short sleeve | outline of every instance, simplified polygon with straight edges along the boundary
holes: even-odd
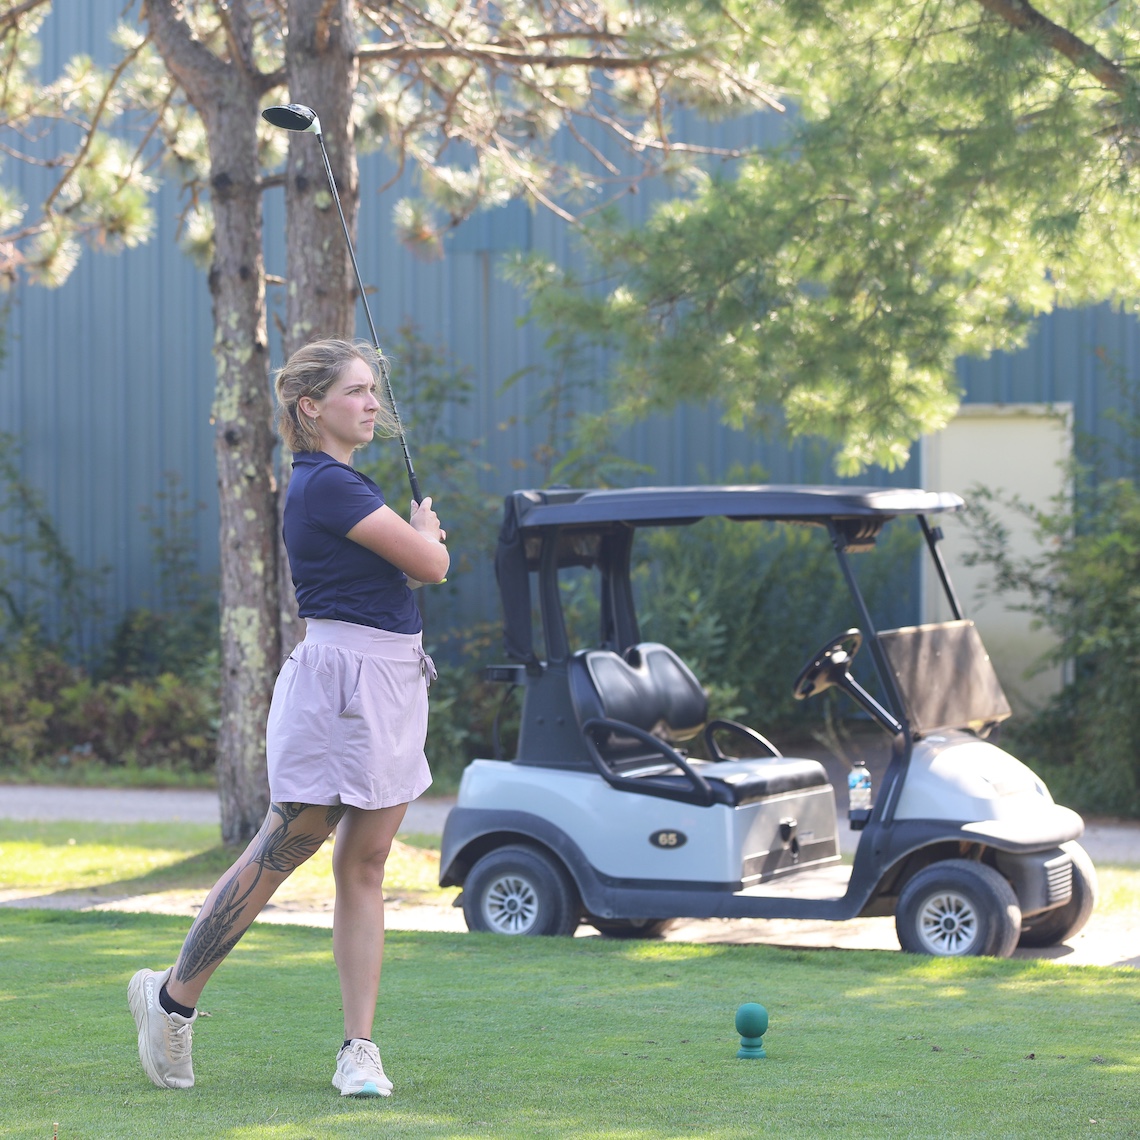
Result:
[[[359,474],[344,466],[330,463],[314,473],[305,489],[305,504],[310,518],[323,529],[343,538],[358,523],[384,505],[383,497],[375,487],[364,480]]]

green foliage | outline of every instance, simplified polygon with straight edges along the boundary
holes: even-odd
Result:
[[[1109,300],[1133,308],[1139,301],[1140,210],[1133,142],[1140,117],[1136,80],[1140,22],[1137,7],[1114,5],[1107,20],[1100,0],[1062,0],[1049,15],[1088,40],[1080,65],[1058,53],[1043,36],[1019,31],[972,0],[807,0],[798,3],[735,4],[760,45],[773,41],[784,46],[777,78],[797,106],[784,142],[703,183],[691,196],[660,205],[643,229],[626,229],[614,214],[597,220],[585,240],[605,287],[586,290],[580,278],[541,260],[517,261],[512,275],[531,289],[536,319],[549,327],[580,332],[622,353],[613,378],[616,405],[628,417],[686,400],[717,400],[734,426],[771,420],[795,435],[818,434],[838,444],[837,469],[846,475],[873,463],[898,468],[916,438],[945,424],[958,402],[955,359],[1023,345],[1035,316],[1052,309]],[[1099,70],[1090,53],[1095,48],[1115,63]]]
[[[711,713],[717,716],[743,719],[763,732],[799,730],[822,721],[827,700],[800,702],[792,697],[792,683],[800,668],[823,642],[859,622],[826,534],[818,528],[775,524],[742,524],[722,519],[706,519],[691,527],[660,529],[649,533],[635,553],[642,636],[673,647],[710,692]],[[872,552],[853,555],[856,572],[873,617],[884,627],[914,619],[915,560],[922,537],[914,530],[892,523]],[[860,659],[856,669],[868,673],[868,662]]]
[[[184,773],[204,772],[212,768],[216,748],[217,686],[164,673],[152,678],[123,681],[94,679],[81,668],[68,662],[55,648],[30,633],[5,642],[0,657],[0,770],[13,774],[38,769],[65,780],[80,779],[102,765],[135,769],[149,767]]]
[[[989,565],[994,574],[994,589],[999,595],[1018,592],[1028,599],[1011,607],[1025,610],[1058,638],[1048,661],[1072,663],[1072,676],[1057,697],[1029,723],[1012,725],[1008,735],[1047,780],[1056,798],[1079,809],[1117,816],[1140,816],[1140,708],[1135,697],[1140,690],[1140,488],[1133,477],[1091,483],[1082,476],[1075,500],[1056,502],[1050,510],[1037,510],[1015,500],[1008,504],[1031,518],[1042,552],[1031,559],[1017,559],[1009,552],[1007,531],[993,512],[994,493],[980,493],[974,533],[978,549],[972,560]]]
[[[622,455],[615,445],[614,436],[617,423],[606,405],[607,394],[591,352],[582,337],[554,330],[545,338],[546,365],[530,366],[508,377],[499,388],[500,396],[525,377],[538,378],[537,393],[526,421],[540,432],[539,441],[534,447],[531,458],[541,475],[535,486],[609,487],[625,485],[637,476],[650,473],[651,469]]]
[[[443,647],[447,657],[438,651],[439,678],[431,686],[429,706],[429,725],[426,749],[430,761],[435,795],[456,792],[464,769],[472,759],[494,757],[494,725],[498,718],[500,738],[505,749],[509,749],[517,734],[519,695],[509,695],[504,685],[484,680],[484,667],[496,657],[500,634],[498,621],[474,627],[450,638]]]
[[[672,3],[636,11],[609,1],[586,8],[558,2],[552,10],[523,2],[488,8],[468,7],[458,25],[452,11],[419,4],[381,9],[353,5],[360,77],[353,110],[355,140],[363,150],[385,147],[417,173],[418,195],[397,202],[392,219],[399,237],[426,257],[441,254],[443,235],[473,213],[520,198],[568,217],[567,208],[589,209],[656,171],[676,177],[686,165],[685,147],[675,148],[667,101],[713,116],[772,103],[771,90],[740,52],[749,37],[743,24],[701,3]],[[186,92],[238,63],[257,74],[256,90],[281,99],[290,26],[279,5],[252,5],[236,21],[224,3],[178,6],[179,43],[196,45],[193,54],[175,51],[161,13],[142,11],[144,30],[125,19],[114,31],[115,63],[104,70],[83,53],[64,61],[57,76],[44,77],[40,38],[50,1],[15,5],[1,20],[0,117],[16,138],[6,156],[55,168],[59,175],[42,202],[28,204],[20,192],[0,186],[0,279],[8,285],[22,272],[39,285],[61,286],[78,262],[83,243],[113,252],[149,240],[155,226],[149,199],[158,183],[151,171],[160,166],[189,191],[179,234],[185,251],[201,263],[213,257],[207,128]],[[284,161],[287,135],[258,121],[257,160],[268,173]],[[625,174],[585,134],[598,128],[620,147],[638,156]],[[548,145],[551,137],[568,124],[579,154]],[[54,154],[28,143],[49,136]]]
[[[42,53],[39,37],[51,5],[46,2],[13,6],[0,23],[3,81],[0,85],[0,115],[16,142],[3,148],[6,158],[52,168],[56,178],[41,202],[28,204],[22,192],[0,187],[0,283],[7,288],[23,272],[33,283],[56,288],[67,280],[79,259],[82,242],[113,253],[146,242],[154,231],[154,215],[148,200],[158,185],[148,171],[153,156],[146,154],[149,131],[132,140],[111,132],[131,128],[125,111],[133,105],[154,114],[170,94],[155,79],[143,36],[127,33],[118,36],[121,58],[115,68],[105,71],[82,53],[66,61],[57,77],[45,79],[40,73]],[[38,141],[49,136],[56,152],[45,154]]]
[[[81,571],[35,491],[21,476],[12,440],[0,439],[0,500],[12,522],[11,531],[0,536],[0,547],[7,552],[0,569],[10,568],[1,592],[6,608],[0,616],[0,770],[70,780],[85,779],[102,767],[132,770],[145,769],[190,775],[211,771],[215,759],[219,693],[216,602],[210,587],[195,573],[189,523],[199,506],[190,507],[173,477],[156,496],[157,506],[148,512],[159,570],[161,610],[136,608],[123,615],[102,655],[84,654],[79,632],[96,607],[98,576]],[[45,634],[58,611],[54,638]]]
[[[207,686],[217,686],[220,654],[217,585],[211,577],[201,575],[197,568],[197,544],[192,524],[205,505],[191,502],[176,473],[167,472],[152,505],[141,510],[142,517],[149,525],[158,577],[158,591],[152,605],[132,608],[122,617],[94,671],[98,677],[119,680],[154,678],[167,673]]]
[[[99,614],[99,589],[106,571],[81,567],[66,545],[38,492],[23,477],[18,443],[12,435],[0,433],[0,516],[7,528],[0,532],[0,634],[7,632],[22,638],[50,625],[56,629],[56,640],[79,653],[85,648],[91,618]]]
[[[464,439],[455,429],[455,421],[469,402],[473,389],[468,369],[454,361],[444,348],[424,341],[411,321],[401,325],[388,351],[393,367],[393,388],[421,487],[431,497],[443,523],[452,560],[452,575],[466,572],[493,549],[500,499],[481,490],[480,481],[491,466],[479,456],[484,442],[477,438]],[[402,512],[402,504],[410,499],[403,456],[396,440],[377,442],[358,454],[354,464],[378,484],[395,509]],[[432,605],[430,593],[419,593],[421,608]]]
[[[57,653],[48,649],[30,633],[26,632],[5,642],[0,662],[0,765],[25,765],[49,753],[56,738],[54,719],[61,692],[76,681],[76,670]]]

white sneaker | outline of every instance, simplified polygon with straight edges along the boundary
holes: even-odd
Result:
[[[333,1086],[339,1090],[342,1096],[357,1096],[361,1097],[390,1096],[393,1087],[392,1083],[385,1075],[377,1046],[369,1040],[353,1039],[338,1052],[336,1071],[332,1079]]]
[[[194,1084],[191,1053],[192,1041],[192,1026],[198,1015],[197,1011],[189,1018],[166,1012],[159,1003],[159,992],[172,973],[172,968],[160,973],[144,968],[133,976],[128,987],[128,1001],[138,1029],[138,1046],[141,1063],[149,1079],[160,1088],[191,1088]]]

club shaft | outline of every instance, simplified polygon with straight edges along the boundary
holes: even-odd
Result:
[[[373,343],[378,353],[383,353],[369,307],[352,240],[341,204],[335,179],[322,134],[317,134],[328,182],[338,213]],[[418,504],[423,501],[423,497],[407,444],[390,379],[386,370],[381,369],[388,399],[396,425],[413,499]]]

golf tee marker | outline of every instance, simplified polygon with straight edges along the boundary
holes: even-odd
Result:
[[[741,1037],[739,1050],[736,1055],[738,1059],[753,1059],[767,1057],[763,1044],[763,1035],[767,1032],[769,1021],[768,1013],[765,1007],[757,1003],[744,1003],[738,1008],[735,1018],[735,1028]]]

